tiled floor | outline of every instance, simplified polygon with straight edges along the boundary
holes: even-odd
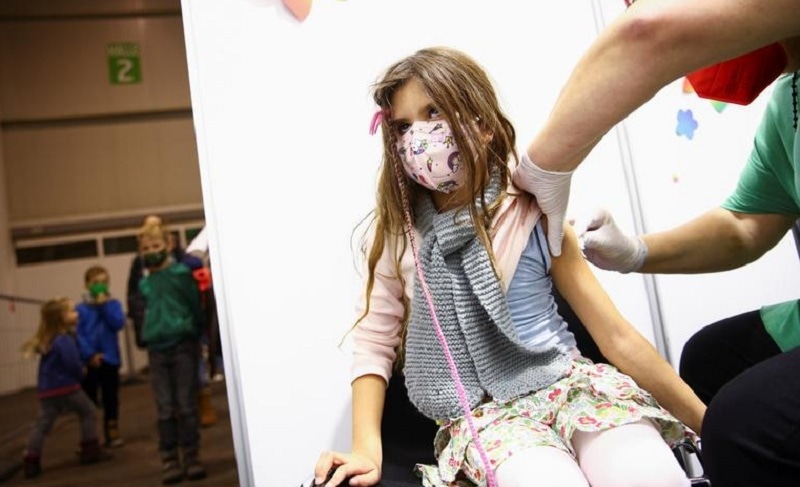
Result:
[[[114,458],[108,462],[85,466],[79,464],[75,453],[79,439],[78,420],[74,417],[61,417],[45,441],[42,464],[43,474],[34,480],[24,479],[20,471],[0,485],[40,487],[73,486],[124,487],[161,485],[154,404],[147,376],[142,376],[136,381],[122,386],[120,392],[120,426],[125,445],[112,451]],[[194,482],[184,481],[181,485],[201,487],[234,487],[239,485],[233,446],[224,381],[212,384],[212,401],[220,416],[219,423],[201,430],[201,459],[208,472],[208,479]],[[20,460],[28,433],[37,413],[38,406],[34,391],[28,390],[16,394],[0,396],[0,456],[3,465]],[[102,411],[98,411],[98,418],[102,418]]]

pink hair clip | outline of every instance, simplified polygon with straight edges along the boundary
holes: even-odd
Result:
[[[384,114],[382,109],[378,109],[375,113],[371,119],[369,131],[370,135],[374,135],[377,131],[378,128],[382,122]]]

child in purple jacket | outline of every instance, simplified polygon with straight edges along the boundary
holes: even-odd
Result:
[[[80,459],[81,463],[94,463],[111,458],[102,448],[97,438],[96,425],[95,406],[80,387],[83,376],[83,364],[73,335],[78,316],[73,303],[66,298],[56,298],[45,303],[41,309],[41,319],[37,332],[23,347],[23,353],[27,356],[40,355],[37,387],[40,404],[39,414],[30,436],[23,461],[25,478],[37,477],[41,472],[41,453],[44,440],[59,415],[70,412],[75,413],[80,417],[81,428]]]

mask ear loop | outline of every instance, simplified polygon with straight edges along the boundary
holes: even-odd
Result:
[[[411,217],[410,206],[405,184],[405,178],[398,164],[390,160],[393,170],[399,186],[402,202],[405,227],[411,246],[418,278],[427,303],[437,337],[449,366],[450,374],[455,386],[460,404],[465,415],[473,441],[478,451],[485,470],[488,487],[497,487],[495,476],[490,463],[485,449],[480,439],[473,421],[465,389],[462,382],[453,358],[437,317],[432,297],[423,273],[415,238]],[[382,112],[378,111],[373,117],[372,127],[376,126],[375,121]]]

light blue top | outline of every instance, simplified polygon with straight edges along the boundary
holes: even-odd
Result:
[[[569,352],[575,349],[577,345],[573,334],[569,331],[566,321],[558,314],[557,306],[552,293],[552,281],[550,275],[551,260],[540,220],[535,226],[524,249],[508,290],[507,295],[508,306],[512,320],[522,342],[532,347],[557,346],[561,351]]]

